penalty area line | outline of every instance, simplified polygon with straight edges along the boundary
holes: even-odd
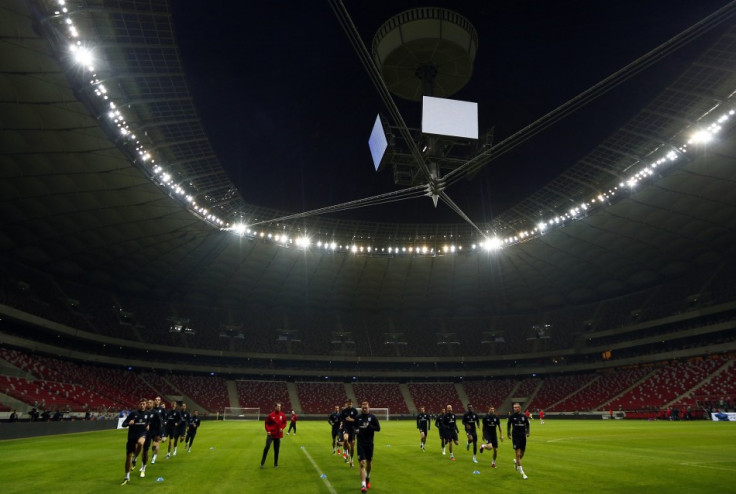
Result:
[[[327,478],[325,474],[321,471],[319,467],[308,452],[304,446],[300,447],[304,453],[325,484],[331,494],[337,494],[337,491],[333,487]]]
[[[711,462],[681,462],[680,465],[698,468],[704,468],[716,470],[733,471],[733,468],[721,466],[713,465],[713,463],[733,463],[734,460],[715,460]]]

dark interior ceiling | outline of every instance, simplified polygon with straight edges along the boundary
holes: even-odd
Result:
[[[469,252],[469,244],[482,241],[481,235],[456,217],[451,222],[407,211],[410,223],[364,214],[307,218],[294,223],[263,226],[269,231],[312,231],[343,244],[360,240],[376,245],[430,245],[436,255],[353,254],[313,248],[305,250],[247,236],[241,238],[205,223],[151,179],[150,169],[131,162],[130,153],[94,105],[92,94],[62,49],[57,18],[48,16],[50,2],[1,1],[0,6],[0,160],[0,248],[5,262],[21,262],[57,276],[114,291],[195,304],[258,309],[268,307],[338,311],[413,312],[478,315],[540,311],[589,302],[720,269],[732,262],[736,243],[736,166],[736,137],[729,123],[707,148],[694,150],[644,183],[563,227],[515,243],[497,252]],[[201,88],[184,49],[181,63],[168,2],[86,2],[77,18],[107,50],[103,70],[111,71],[104,80],[119,103],[131,112],[130,122],[146,130],[151,149],[155,149],[214,211],[268,219],[281,212],[319,207],[328,194],[314,198],[305,193],[294,203],[284,198],[295,196],[275,177],[258,179],[256,187],[240,187],[226,165],[233,151],[222,146],[223,138],[207,124],[220,114],[200,105]],[[736,88],[736,35],[731,17],[708,34],[707,43],[680,53],[665,72],[669,77],[654,95],[588,148],[571,150],[575,158],[562,164],[534,190],[508,185],[517,191],[493,206],[494,214],[481,211],[492,175],[481,177],[474,183],[486,192],[462,188],[455,196],[485,233],[507,236],[569,209],[573,204],[606,191],[667,146],[677,146],[710,110],[732,108],[731,94]],[[286,50],[304,40],[278,33],[279,19],[270,19],[277,33],[263,42]],[[574,128],[558,143],[568,154],[587,123],[573,119]],[[519,165],[516,176],[502,180],[523,182],[537,170]],[[454,241],[466,245],[465,252],[444,255],[440,248]],[[254,77],[263,83],[272,67],[259,65]],[[327,16],[323,21],[339,40],[337,22]],[[380,180],[357,192],[384,190]],[[298,78],[284,82],[283,93],[300,84]],[[594,124],[607,116],[599,113],[587,116]],[[237,127],[245,136],[252,128],[241,122]],[[275,158],[259,167],[279,167]],[[681,20],[683,28],[696,22],[697,18]],[[257,127],[261,135],[271,127]]]

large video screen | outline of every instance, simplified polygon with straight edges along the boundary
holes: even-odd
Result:
[[[424,96],[422,112],[422,132],[426,134],[433,134],[474,139],[478,139],[478,108],[477,103],[457,100]]]
[[[386,134],[379,114],[376,118],[373,128],[368,141],[369,146],[375,169],[378,171],[388,146],[388,142]]]

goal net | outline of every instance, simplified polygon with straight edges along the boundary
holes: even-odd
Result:
[[[256,407],[224,407],[223,420],[256,420],[256,421],[260,419],[260,408]]]
[[[380,421],[388,421],[389,419],[389,408],[370,407],[370,412],[374,414]]]

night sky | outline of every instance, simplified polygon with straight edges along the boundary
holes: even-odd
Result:
[[[226,9],[207,2],[172,0],[174,23],[183,62],[197,108],[216,153],[247,203],[298,212],[396,190],[391,170],[375,173],[366,141],[377,113],[388,113],[327,1],[273,2],[229,2]],[[449,8],[466,17],[478,30],[479,46],[471,82],[451,98],[478,102],[480,133],[495,125],[497,143],[684,30],[727,3],[723,0],[663,0],[577,1],[521,0],[509,2],[453,1],[432,2],[347,0],[343,3],[368,49],[378,27],[392,16],[409,8],[428,5]],[[483,169],[477,176],[447,188],[448,195],[476,222],[487,221],[541,187],[571,165],[632,116],[663,88],[669,78],[691,63],[693,54],[713,40],[713,33],[689,45]],[[436,210],[428,197],[344,213],[338,217],[397,222],[462,222],[460,218],[441,203]],[[408,126],[420,126],[420,104],[394,97]]]

